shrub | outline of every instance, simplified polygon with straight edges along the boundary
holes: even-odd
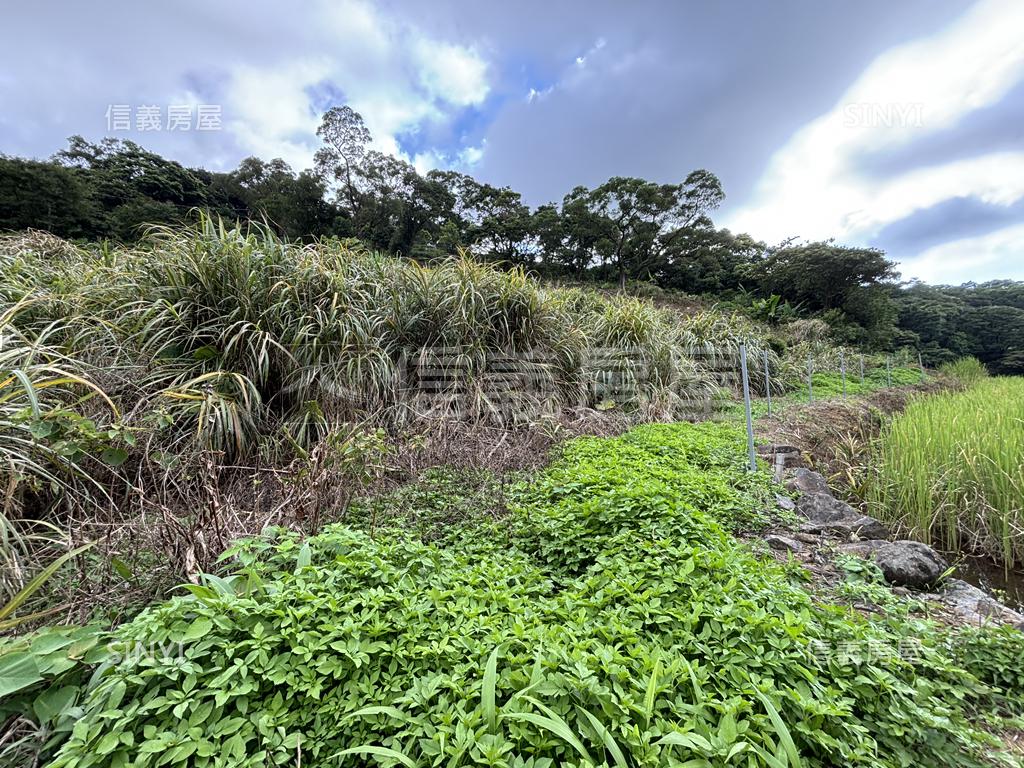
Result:
[[[158,421],[175,450],[213,449],[235,459],[294,445],[308,449],[332,425],[371,418],[386,426],[400,425],[425,414],[504,424],[570,406],[595,405],[609,399],[628,409],[650,409],[668,417],[717,392],[718,381],[692,358],[677,316],[645,301],[571,289],[545,289],[521,270],[506,271],[459,257],[426,265],[373,253],[351,243],[330,240],[304,247],[284,242],[262,228],[232,229],[202,216],[192,229],[153,227],[138,249],[92,251],[69,247],[53,259],[18,238],[0,242],[0,289],[10,296],[30,296],[19,311],[27,330],[40,333],[59,317],[65,325],[57,338],[65,355],[103,371],[102,389],[124,408],[133,427]],[[407,397],[419,387],[433,395],[427,401]],[[318,413],[319,428],[309,429],[309,414]]]

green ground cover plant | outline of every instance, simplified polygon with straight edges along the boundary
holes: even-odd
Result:
[[[236,547],[226,577],[209,576],[182,595],[148,609],[114,634],[122,647],[180,647],[180,653],[127,654],[119,663],[97,667],[81,696],[70,737],[49,764],[54,768],[101,766],[427,765],[552,766],[982,766],[1015,764],[991,733],[1024,704],[1019,683],[1020,635],[986,630],[949,637],[921,618],[895,612],[868,619],[848,608],[816,604],[801,585],[800,569],[757,556],[731,532],[764,524],[774,493],[766,472],[746,473],[742,430],[734,424],[647,425],[615,438],[575,439],[548,469],[508,490],[506,516],[495,520],[485,511],[450,539],[429,541],[402,520],[369,531],[337,524],[308,539],[278,530]],[[444,509],[454,493],[435,478],[432,489],[413,499],[420,520]],[[914,655],[900,651],[913,640]]]

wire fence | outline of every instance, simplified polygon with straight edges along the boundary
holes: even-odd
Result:
[[[815,375],[839,374],[839,397],[846,399],[850,390],[846,355],[845,351],[840,350],[836,367],[816,361],[814,355],[808,355],[806,366],[806,398],[808,403],[815,402]],[[740,363],[750,471],[756,470],[756,458],[753,429],[753,412],[750,388],[750,373],[746,345],[740,344]],[[788,394],[791,390],[773,376],[768,354],[765,350],[762,356],[760,373],[764,386],[763,395],[767,404],[767,413],[770,417],[773,413],[772,395]],[[876,371],[880,374],[881,366],[874,368],[864,354],[858,354],[856,362],[858,393],[863,392],[865,385]],[[891,388],[893,384],[893,355],[885,355],[885,387]],[[925,380],[926,376],[921,354],[917,351],[917,365],[921,382]],[[826,396],[832,392],[826,391]]]

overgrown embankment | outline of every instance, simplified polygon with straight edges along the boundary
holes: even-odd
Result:
[[[841,397],[841,386],[835,376],[818,376],[817,392],[820,399],[807,403],[805,394],[794,394],[777,404],[772,416],[765,415],[763,403],[759,406],[760,417],[754,423],[756,438],[760,445],[792,445],[802,451],[804,464],[820,472],[854,496],[862,491],[863,476],[869,465],[873,444],[889,418],[905,409],[914,398],[955,389],[961,385],[954,379],[945,377],[930,377],[921,382],[919,373],[908,368],[893,370],[894,387],[885,386],[884,372],[861,385],[859,381],[848,383],[848,397]]]
[[[342,519],[352,498],[364,490],[402,483],[433,462],[506,454],[538,463],[545,447],[569,435],[714,412],[737,379],[737,350],[747,345],[754,391],[763,391],[766,372],[777,394],[798,383],[807,355],[833,366],[840,352],[824,336],[829,326],[817,319],[769,327],[735,312],[659,307],[642,299],[542,284],[519,270],[508,271],[462,258],[423,264],[370,252],[356,242],[331,240],[305,246],[284,242],[260,228],[231,229],[205,218],[194,229],[153,229],[137,247],[80,246],[38,233],[0,237],[0,336],[0,453],[12,470],[0,519],[0,600],[10,600],[52,561],[78,544],[97,543],[53,580],[18,610],[23,615],[60,606],[64,620],[85,620],[96,604],[130,609],[215,565],[230,543],[273,524],[314,532],[325,521]],[[465,439],[489,429],[488,440]]]
[[[731,424],[646,425],[620,437],[575,439],[550,468],[507,492],[508,515],[497,523],[484,513],[451,530],[450,539],[425,545],[402,529],[377,529],[374,535],[336,525],[307,540],[283,531],[239,547],[233,577],[214,579],[144,613],[115,633],[121,658],[76,690],[77,706],[62,713],[54,725],[71,736],[52,765],[65,768],[117,765],[368,765],[617,765],[876,766],[1013,764],[986,730],[1000,731],[1007,712],[1024,712],[1020,675],[1024,658],[1019,632],[964,630],[950,639],[911,614],[886,614],[869,620],[852,610],[815,604],[800,585],[800,572],[755,556],[729,533],[761,522],[773,494],[766,474],[746,472],[742,429]],[[417,502],[441,510],[452,500],[444,493]]]
[[[605,412],[624,413],[620,425],[680,415],[695,403],[717,403],[722,388],[712,364],[734,353],[741,340],[767,357],[775,376],[784,376],[765,329],[740,316],[709,312],[689,319],[641,300],[544,286],[520,270],[507,271],[461,258],[426,265],[370,252],[355,242],[330,241],[307,246],[286,243],[259,228],[238,231],[205,219],[193,230],[154,229],[139,247],[81,247],[41,234],[0,238],[0,336],[0,454],[11,471],[0,521],[0,604],[13,597],[61,553],[82,542],[98,541],[56,596],[20,607],[21,614],[64,605],[81,621],[92,602],[137,602],[213,566],[232,541],[276,524],[309,530],[342,515],[353,494],[423,464],[404,447],[426,444],[423,453],[463,454],[474,446],[448,425],[525,429],[551,436],[582,431]],[[502,432],[485,451],[508,441]]]

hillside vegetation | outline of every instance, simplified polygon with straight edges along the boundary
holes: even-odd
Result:
[[[895,603],[870,622],[852,609],[816,605],[800,585],[799,572],[753,555],[728,532],[757,522],[771,493],[766,476],[745,471],[742,429],[730,424],[645,426],[617,438],[574,440],[549,470],[509,491],[509,518],[498,522],[481,513],[450,533],[449,541],[424,545],[401,528],[367,532],[337,524],[306,540],[282,530],[237,547],[233,576],[208,579],[117,630],[114,644],[81,651],[93,665],[118,655],[98,676],[80,671],[72,705],[52,723],[66,743],[51,764],[55,768],[98,766],[402,765],[581,766],[872,766],[1013,764],[985,728],[1000,729],[1001,713],[1021,712],[1022,650],[1016,632],[964,630],[950,638]],[[440,513],[449,498],[432,501]]]
[[[425,264],[373,253],[353,242],[287,243],[262,228],[233,229],[205,218],[191,229],[154,228],[145,242],[133,248],[81,247],[39,233],[0,240],[0,295],[7,309],[0,317],[4,342],[0,387],[0,447],[14,472],[0,521],[6,536],[3,590],[11,598],[46,562],[74,544],[101,538],[100,568],[83,571],[80,588],[110,592],[128,571],[132,582],[183,579],[211,566],[232,540],[274,522],[316,527],[324,516],[338,516],[359,489],[382,478],[434,427],[461,423],[532,429],[556,436],[568,414],[615,413],[620,423],[710,415],[735,386],[738,344],[748,345],[754,391],[763,391],[766,360],[776,394],[799,381],[806,351],[834,361],[836,351],[813,325],[792,324],[788,338],[739,314],[708,309],[685,315],[643,299],[579,288],[546,287],[520,270],[502,270],[461,257]],[[116,575],[105,560],[120,560]]]
[[[561,199],[532,207],[516,190],[483,182],[461,171],[436,169],[422,174],[404,159],[376,151],[362,116],[347,105],[328,109],[317,133],[324,140],[313,167],[297,173],[281,159],[245,158],[229,173],[187,168],[131,142],[108,138],[93,144],[76,135],[47,162],[0,156],[0,231],[36,229],[89,242],[133,243],[145,238],[148,225],[182,226],[199,210],[229,221],[262,221],[278,235],[307,243],[327,237],[356,238],[374,249],[427,261],[462,251],[478,261],[525,268],[548,277],[589,283],[641,281],[667,291],[683,291],[750,311],[771,322],[794,317],[822,317],[834,338],[876,351],[913,348],[932,366],[973,354],[997,374],[1024,374],[1024,282],[1000,281],[956,287],[898,283],[897,265],[878,249],[852,246],[833,241],[762,243],[750,235],[721,228],[712,220],[726,193],[714,172],[698,168],[674,183],[616,176],[592,187],[575,185]]]
[[[734,535],[768,525],[775,494],[766,472],[747,472],[743,434],[734,420],[738,346],[747,345],[754,392],[763,392],[766,367],[779,407],[802,398],[810,356],[816,397],[841,396],[840,360],[847,364],[847,394],[918,382],[923,372],[868,356],[862,384],[857,350],[834,345],[820,319],[762,324],[734,311],[579,287],[560,287],[463,257],[421,263],[374,253],[352,241],[285,242],[264,228],[234,229],[204,217],[191,229],[154,227],[136,247],[82,246],[35,233],[0,241],[4,377],[0,378],[0,448],[11,471],[3,517],[1,628],[26,632],[0,641],[0,758],[61,768],[225,765],[773,766],[1013,765],[997,738],[1023,713],[1020,635],[990,629],[943,634],[910,604],[884,599],[876,618],[812,600],[801,570],[762,558]],[[487,463],[500,446],[540,434],[560,448],[547,468],[526,476]],[[447,468],[471,426],[493,430],[464,475]],[[635,424],[718,414],[725,423]],[[613,436],[566,439],[599,420]],[[878,593],[869,570],[846,593]]]

